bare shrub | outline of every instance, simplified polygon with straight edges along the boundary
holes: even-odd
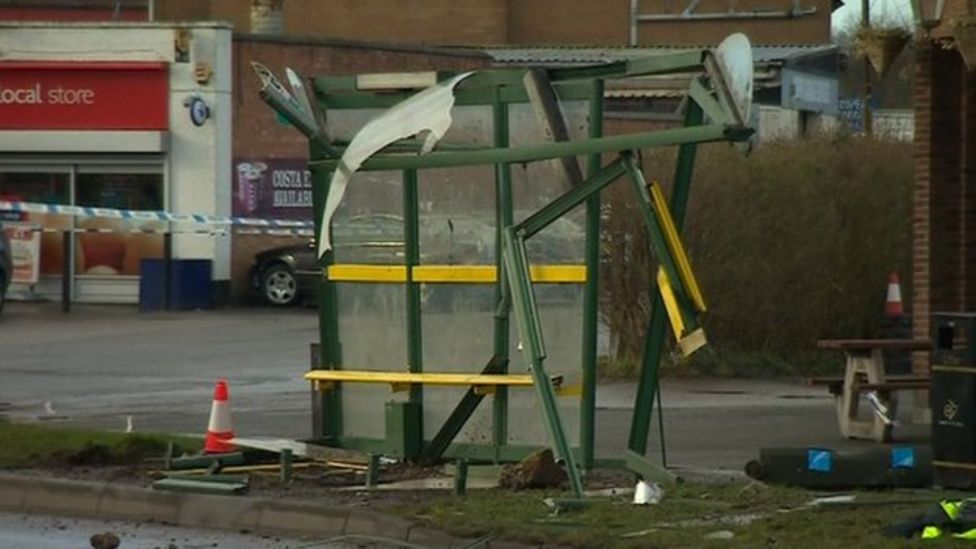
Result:
[[[716,350],[787,353],[809,350],[821,337],[863,337],[875,335],[882,316],[886,278],[889,271],[910,272],[912,155],[910,144],[848,137],[775,142],[762,145],[747,158],[725,143],[700,147],[683,236],[709,307],[703,319],[707,335]],[[621,182],[605,192],[601,316],[610,329],[615,359],[630,360],[640,356],[649,310],[648,285],[654,266],[648,250],[646,235],[631,187]],[[648,179],[658,179],[668,188],[673,172],[674,150],[646,155],[642,162]]]

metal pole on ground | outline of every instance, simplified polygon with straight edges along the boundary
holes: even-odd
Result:
[[[72,245],[72,231],[68,230],[63,232],[62,237],[63,256],[62,279],[62,286],[61,290],[62,296],[62,313],[70,313],[72,296],[72,278],[74,257]]]

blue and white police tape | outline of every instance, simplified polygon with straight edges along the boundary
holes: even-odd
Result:
[[[311,221],[271,219],[231,216],[218,216],[203,214],[180,214],[156,210],[129,210],[97,207],[93,207],[0,200],[0,211],[49,214],[73,216],[77,218],[100,218],[119,219],[139,222],[156,221],[231,226],[280,228],[285,229],[313,229],[315,224]]]

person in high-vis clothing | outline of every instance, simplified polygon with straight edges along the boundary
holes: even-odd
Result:
[[[920,533],[922,539],[933,539],[949,536],[959,539],[976,540],[976,498],[969,498],[956,501],[942,500],[931,508],[924,514],[903,522],[884,528],[884,533],[889,536],[910,538]]]

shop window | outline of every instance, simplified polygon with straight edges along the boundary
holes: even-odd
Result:
[[[82,232],[77,236],[77,274],[81,276],[112,276],[116,275],[137,276],[141,259],[158,258],[163,256],[163,235],[150,232],[166,229],[166,224],[162,222],[144,222],[136,224],[127,220],[104,218],[78,219],[78,228],[83,229],[96,229],[113,231],[104,233]],[[78,173],[76,181],[76,204],[82,206],[137,210],[163,210],[163,176],[159,173]]]
[[[8,200],[57,204],[70,204],[70,175],[69,171],[59,172],[29,171],[0,171],[0,196]],[[40,255],[40,274],[45,275],[60,275],[63,271],[63,263],[64,253],[61,232],[46,232],[41,234]],[[15,219],[8,218],[8,221],[14,221],[57,231],[71,228],[73,219],[69,216],[39,213],[19,214]]]

